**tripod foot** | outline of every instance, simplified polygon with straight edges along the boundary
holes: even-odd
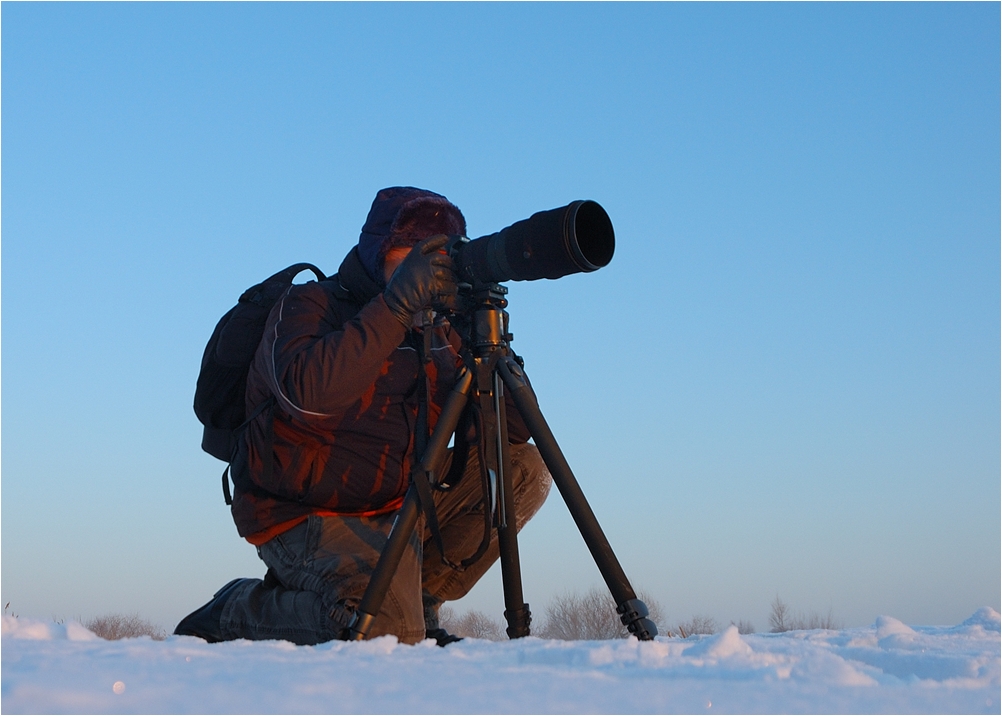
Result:
[[[514,639],[529,636],[530,632],[529,626],[531,621],[531,615],[528,603],[523,603],[522,607],[514,609],[505,610],[504,615],[508,625],[506,632],[510,639]]]
[[[617,608],[622,623],[627,627],[628,631],[640,640],[652,640],[658,633],[656,625],[648,618],[649,611],[644,602],[638,599],[630,599],[621,604]]]

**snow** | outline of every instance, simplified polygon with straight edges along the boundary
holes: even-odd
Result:
[[[639,642],[634,640],[563,642],[534,638],[498,643],[468,639],[441,649],[429,640],[414,646],[401,645],[390,636],[359,643],[336,642],[305,648],[285,642],[233,642],[211,645],[194,638],[102,640],[77,623],[60,624],[4,616],[2,626],[2,712],[6,713],[651,713],[860,713],[1000,713],[1000,615],[986,606],[955,627],[909,626],[890,616],[879,616],[871,627],[741,635],[733,625],[717,635]]]

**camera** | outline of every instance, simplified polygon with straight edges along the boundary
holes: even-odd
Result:
[[[595,271],[611,262],[615,247],[614,229],[608,214],[596,201],[580,200],[558,208],[539,212],[495,233],[471,240],[466,237],[452,237],[446,248],[455,264],[460,281],[470,284],[474,289],[511,280],[518,281],[559,278],[574,273]]]

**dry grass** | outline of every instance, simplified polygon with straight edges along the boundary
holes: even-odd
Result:
[[[482,611],[471,611],[461,616],[456,614],[452,608],[443,605],[439,612],[440,625],[448,632],[461,637],[483,639],[494,641],[500,641],[507,638],[504,627],[500,621],[493,619]]]
[[[808,614],[793,613],[785,603],[777,596],[771,605],[770,624],[772,633],[779,633],[788,631],[821,629],[832,630],[842,629],[842,623],[834,618],[831,608],[825,615],[814,611]]]
[[[547,605],[543,622],[539,629],[534,631],[534,635],[544,638],[566,640],[599,640],[625,638],[630,635],[627,629],[620,620],[614,600],[608,591],[596,588],[591,590],[582,596],[575,594],[558,595]],[[663,611],[660,604],[648,594],[642,592],[637,595],[648,607],[650,620],[661,629],[665,621]]]
[[[161,641],[166,639],[167,633],[163,628],[139,617],[136,613],[131,615],[110,615],[96,618],[88,622],[84,626],[99,637],[108,640],[115,640],[148,636],[154,640]]]
[[[531,634],[542,638],[565,640],[599,640],[629,637],[628,629],[621,623],[613,598],[606,590],[594,589],[583,595],[567,594],[556,596],[547,606],[541,620],[539,615],[534,615]],[[441,627],[458,636],[500,641],[506,639],[506,625],[502,619],[493,619],[483,612],[473,611],[459,616],[451,607],[443,606],[438,614]],[[650,619],[658,626],[666,621],[660,604],[649,595],[642,592],[637,595],[648,606]]]
[[[718,626],[715,620],[710,617],[701,615],[695,615],[687,621],[680,623],[677,628],[680,635],[684,638],[691,635],[707,635],[716,633],[718,630]]]

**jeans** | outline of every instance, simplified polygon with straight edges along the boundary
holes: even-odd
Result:
[[[299,644],[315,644],[338,638],[342,628],[336,617],[359,604],[386,540],[396,513],[371,517],[313,516],[260,546],[257,552],[269,569],[264,580],[245,580],[228,595],[219,624],[226,639],[283,639]],[[496,530],[492,529],[490,545],[485,554],[463,571],[456,571],[443,562],[422,514],[368,636],[393,634],[403,643],[415,643],[425,638],[426,628],[437,628],[436,615],[439,604],[464,597],[499,557]],[[446,555],[454,564],[476,553],[484,534],[484,507],[477,451],[473,449],[462,480],[448,492],[435,492],[436,510]],[[518,530],[537,512],[549,493],[551,479],[535,446],[521,443],[510,447],[516,518]]]

